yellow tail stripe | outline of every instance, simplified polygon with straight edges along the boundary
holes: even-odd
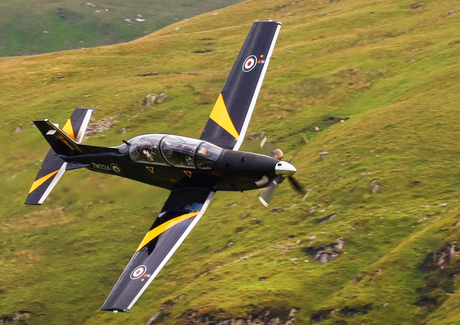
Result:
[[[46,175],[39,179],[33,182],[33,183],[29,191],[29,195],[31,193],[41,185],[57,173],[60,170],[57,170],[53,172],[47,175]]]
[[[172,219],[164,223],[153,229],[148,232],[139,246],[136,251],[136,252],[143,248],[146,245],[151,241],[162,233],[181,222],[192,217],[194,217],[200,212],[196,211],[198,212],[189,213]]]
[[[69,118],[64,126],[62,130],[74,140],[76,140],[76,138],[74,134],[73,125],[72,127],[71,119]]]
[[[210,118],[225,130],[232,135],[235,139],[239,139],[239,135],[230,117],[223,98],[222,94],[220,94],[210,115]]]

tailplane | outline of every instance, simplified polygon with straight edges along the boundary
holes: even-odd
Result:
[[[42,204],[47,197],[66,171],[72,167],[77,168],[86,167],[85,165],[77,166],[67,163],[56,154],[53,149],[50,149],[42,164],[42,165],[29,191],[25,204],[36,205]]]
[[[65,156],[71,157],[72,156],[93,153],[104,153],[111,152],[118,153],[118,149],[84,145],[80,144],[82,141],[92,113],[92,109],[86,109],[78,108],[73,113],[64,126],[62,130],[57,125],[46,119],[33,122],[37,127],[51,146],[52,147],[47,154],[37,175],[29,191],[25,204],[42,204],[66,171],[79,168],[88,167],[88,164],[72,162],[64,160]]]

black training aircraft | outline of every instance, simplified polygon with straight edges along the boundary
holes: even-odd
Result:
[[[200,139],[164,134],[150,134],[138,136],[115,147],[100,147],[81,144],[92,110],[77,108],[62,129],[48,120],[39,120],[34,123],[52,147],[45,158],[26,200],[25,204],[42,204],[66,171],[85,167],[92,171],[124,177],[170,190],[170,195],[152,226],[140,244],[103,305],[101,310],[129,311],[203,215],[217,190],[241,191],[267,187],[266,195],[261,195],[261,200],[265,205],[277,184],[288,178],[295,184],[292,176],[297,170],[289,162],[281,161],[282,155],[278,151],[273,157],[252,153],[238,151],[242,143],[282,24],[274,21],[263,21],[254,23],[212,111]]]

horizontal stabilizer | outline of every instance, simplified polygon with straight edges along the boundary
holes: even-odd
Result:
[[[67,170],[85,167],[90,165],[74,163],[68,163],[63,160],[55,153],[53,149],[50,149],[42,164],[42,165],[29,191],[25,204],[36,205],[42,204]]]

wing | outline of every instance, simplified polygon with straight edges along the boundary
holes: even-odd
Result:
[[[211,142],[223,148],[237,150],[239,149],[245,136],[257,99],[281,26],[281,22],[267,21],[254,23],[243,45],[223,88],[211,113],[200,139]]]
[[[149,231],[144,238],[115,285],[101,309],[101,310],[122,311],[129,311],[183,241],[203,215],[214,195],[213,191],[206,189],[190,188],[172,191],[162,210]]]

